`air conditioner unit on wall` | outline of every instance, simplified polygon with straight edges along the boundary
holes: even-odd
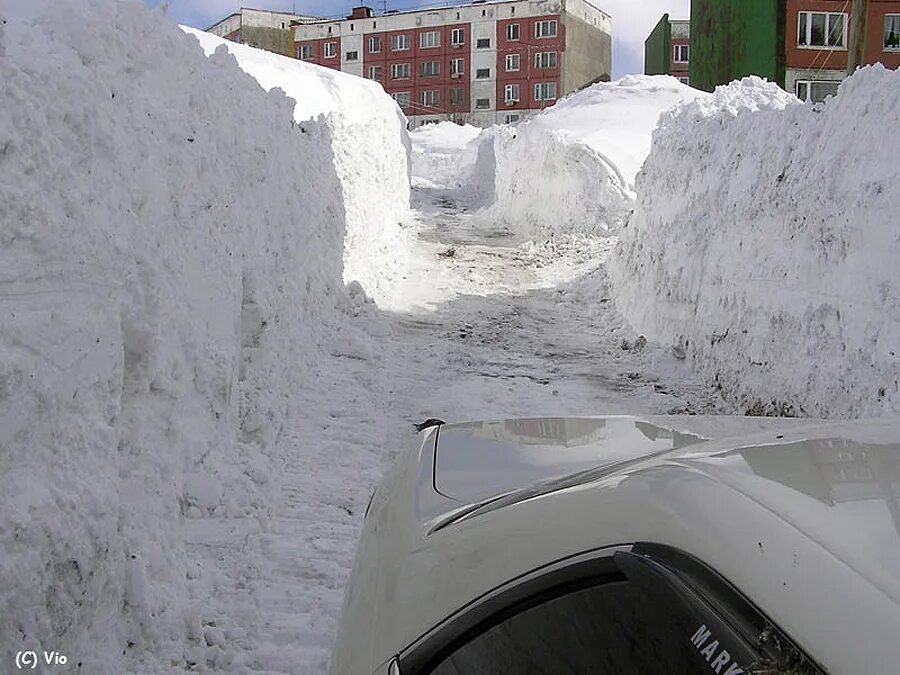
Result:
[[[452,79],[458,79],[460,76],[460,74],[458,73],[452,73],[451,76]]]

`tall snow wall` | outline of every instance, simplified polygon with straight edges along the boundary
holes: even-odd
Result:
[[[386,94],[379,83],[232,42],[183,26],[184,31],[197,38],[208,55],[223,45],[237,60],[240,67],[249,74],[266,90],[279,88],[295,100],[294,117],[298,123],[323,116],[333,138],[331,155],[319,157],[318,162],[334,164],[343,190],[347,224],[344,257],[344,281],[359,281],[369,295],[378,300],[383,300],[395,275],[401,273],[409,246],[401,224],[409,216],[410,180],[410,143],[404,115],[392,98]]]
[[[653,149],[637,182],[638,202],[610,263],[617,304],[636,329],[655,339],[676,344],[707,378],[749,411],[851,417],[900,413],[900,172],[900,73],[877,66],[862,69],[841,86],[838,96],[817,107],[802,105],[774,86],[751,78],[716,90],[713,100],[692,103],[664,117],[653,139]]]
[[[330,160],[348,147],[334,138],[339,128],[320,118],[297,124],[293,118],[295,102],[277,90],[266,94],[223,48],[206,58],[195,40],[141,3],[112,0],[9,0],[0,7],[0,83],[0,462],[0,641],[6,659],[17,650],[57,650],[87,673],[166,672],[200,667],[228,670],[233,666],[217,647],[182,651],[208,619],[189,603],[197,570],[185,550],[185,518],[252,516],[264,523],[277,496],[281,429],[292,416],[303,415],[295,396],[313,369],[342,338],[343,316],[354,309],[342,281],[347,186]],[[247,568],[254,568],[254,546],[247,542]],[[391,130],[400,148],[399,126]]]
[[[615,229],[629,212],[634,202],[634,179],[650,149],[651,135],[661,113],[679,103],[707,95],[688,87],[669,76],[629,76],[615,82],[596,84],[561,100],[553,106],[519,124],[483,134],[480,139],[475,184],[491,188],[484,197],[490,215],[527,239],[545,239],[564,234],[606,235]]]

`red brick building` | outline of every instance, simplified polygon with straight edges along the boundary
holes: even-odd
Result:
[[[307,23],[293,26],[297,58],[378,81],[395,98],[414,126],[428,122],[449,119],[481,126],[518,121],[523,115],[553,104],[561,96],[596,81],[611,77],[611,18],[588,0],[508,0],[501,2],[476,2],[463,6],[377,14],[369,7],[358,7],[344,20]]]

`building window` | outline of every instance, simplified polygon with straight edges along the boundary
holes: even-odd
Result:
[[[439,103],[439,91],[435,90],[427,90],[421,92],[420,101],[423,107],[430,108],[437,107]]]
[[[689,77],[679,76],[681,77],[678,77],[679,82],[685,85],[689,86],[690,82]]]
[[[402,64],[391,64],[391,79],[397,80],[398,79],[409,79],[411,72],[410,63],[406,63]]]
[[[511,84],[505,86],[504,99],[506,103],[514,103],[520,101],[520,88],[518,84]]]
[[[407,34],[401,34],[397,35],[393,35],[391,39],[391,47],[392,51],[406,51],[411,49],[411,43],[410,36]]]
[[[535,101],[542,101],[555,100],[557,97],[557,84],[554,82],[548,82],[544,83],[539,83],[534,85],[534,97]]]
[[[410,104],[410,92],[400,92],[398,93],[391,94],[392,97],[402,109],[408,108]]]
[[[379,53],[382,51],[382,39],[379,37],[370,37],[368,41],[368,49],[370,54]]]
[[[425,77],[435,77],[440,75],[440,62],[436,61],[432,61],[430,62],[422,62],[420,65],[420,76]]]
[[[345,54],[346,57],[346,61],[355,61],[359,60],[358,51],[349,51]]]
[[[337,42],[326,42],[324,48],[324,54],[325,58],[332,58],[336,57],[336,50]]]
[[[846,48],[846,37],[847,13],[840,13],[800,12],[798,24],[798,46],[805,47],[832,48]]]
[[[490,48],[491,44],[490,38],[480,38],[476,40],[476,48],[483,49]]]
[[[420,48],[435,48],[440,47],[440,32],[436,31],[428,31],[420,34]]]
[[[465,42],[465,33],[464,29],[460,28],[456,28],[451,31],[451,44],[454,46],[462,46]]]
[[[900,14],[890,14],[885,15],[884,30],[884,50],[900,50]]]
[[[674,45],[674,63],[689,63],[689,45]]]
[[[508,24],[506,27],[506,39],[509,41],[518,41],[520,38],[520,24],[516,23],[517,24]]]
[[[557,52],[543,52],[535,54],[535,69],[548,69],[557,67]]]
[[[452,88],[448,90],[449,102],[451,106],[459,108],[465,105],[465,90],[462,88]]]
[[[476,69],[476,79],[490,79],[490,71],[489,67],[484,69]]]
[[[521,115],[517,113],[512,114],[507,114],[505,117],[505,123],[508,124],[514,123],[520,121]]]
[[[536,21],[535,28],[535,38],[548,38],[557,37],[558,29],[558,22],[555,20]]]
[[[312,46],[307,44],[308,45],[301,45],[298,49],[298,58],[302,60],[312,60],[313,57],[312,52]]]
[[[823,101],[827,98],[836,95],[840,83],[837,81],[818,81],[800,80],[796,82],[795,88],[796,96],[801,100],[805,102],[817,103]]]
[[[451,76],[459,76],[465,73],[465,60],[462,58],[455,58],[451,60]]]
[[[490,98],[476,98],[476,104],[475,109],[490,109]]]
[[[380,82],[382,79],[382,66],[370,66],[368,69],[368,79],[378,81]]]
[[[515,72],[520,70],[520,54],[507,54],[505,68],[506,72]]]

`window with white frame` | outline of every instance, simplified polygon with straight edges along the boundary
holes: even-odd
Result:
[[[520,88],[519,84],[509,84],[505,85],[504,94],[504,99],[506,103],[512,103],[520,101]]]
[[[411,72],[410,63],[405,63],[401,64],[391,64],[391,79],[397,80],[398,79],[409,79]]]
[[[465,60],[462,58],[455,58],[451,60],[451,76],[459,76],[465,73]]]
[[[546,38],[557,37],[558,31],[558,24],[557,20],[546,20],[542,21],[535,22],[535,38]]]
[[[679,82],[685,85],[690,85],[690,82],[689,77],[679,76],[681,77],[678,77]]]
[[[392,51],[406,51],[411,49],[411,40],[409,34],[400,34],[391,36],[391,47]]]
[[[391,94],[391,95],[400,107],[404,109],[408,108],[410,104],[410,92],[399,92]]]
[[[305,45],[301,45],[298,49],[298,58],[302,60],[310,60],[313,58],[312,53],[312,45],[307,44]]]
[[[334,58],[336,55],[337,42],[327,42],[324,46],[324,58]]]
[[[491,107],[489,98],[477,98],[475,108],[478,109],[488,109]]]
[[[519,71],[521,66],[520,63],[521,59],[519,54],[507,54],[505,60],[505,68],[506,72],[515,72]]]
[[[689,63],[689,45],[674,45],[674,63]]]
[[[536,69],[545,69],[556,68],[558,64],[557,61],[558,57],[557,52],[539,52],[535,54],[535,63],[534,65]]]
[[[505,123],[508,124],[514,123],[520,121],[521,117],[520,113],[514,113],[512,114],[507,114],[505,117]]]
[[[483,69],[476,69],[476,79],[490,79],[490,68],[485,68]]]
[[[425,77],[436,77],[440,75],[440,61],[437,61],[420,62],[420,76]]]
[[[368,41],[368,47],[369,53],[380,53],[382,50],[382,41],[381,37],[370,37]]]
[[[886,14],[884,22],[884,37],[883,46],[885,51],[900,51],[900,14]]]
[[[350,61],[357,61],[359,58],[358,51],[348,51],[345,55],[345,60],[349,62]]]
[[[440,47],[440,31],[427,31],[420,34],[420,48],[435,48]]]
[[[456,28],[451,31],[451,44],[455,46],[459,46],[465,44],[465,30],[462,28]]]
[[[382,66],[369,66],[368,71],[368,79],[372,80],[381,81],[382,79]]]
[[[476,48],[483,49],[490,48],[491,44],[490,38],[480,38],[476,40]]]
[[[534,97],[535,101],[540,101],[555,100],[557,97],[557,84],[554,82],[547,82],[543,83],[538,83],[534,85]]]
[[[516,41],[520,40],[520,24],[517,23],[513,24],[508,24],[506,27],[506,39],[509,41]]]
[[[797,97],[804,102],[818,103],[823,101],[827,98],[836,95],[840,83],[835,81],[797,80],[795,87],[795,92]]]
[[[439,91],[435,90],[426,90],[421,92],[420,97],[421,105],[427,108],[433,108],[438,106],[439,102]]]
[[[799,11],[798,30],[798,46],[803,47],[830,48],[837,49],[846,48],[846,40],[848,16],[846,13],[828,13]]]

